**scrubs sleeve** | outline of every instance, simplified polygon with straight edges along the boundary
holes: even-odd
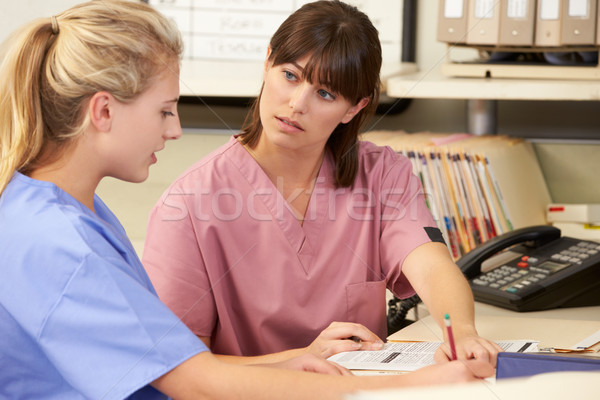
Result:
[[[85,258],[70,278],[57,302],[50,311],[39,333],[39,342],[47,356],[65,379],[86,398],[123,399],[155,380],[194,355],[207,350],[204,345],[152,292],[126,272],[127,266],[122,266],[123,260],[92,254]]]
[[[387,147],[384,156],[390,165],[385,169],[387,172],[383,178],[380,196],[382,206],[380,251],[382,267],[387,277],[388,287],[395,295],[401,298],[407,298],[416,293],[401,270],[403,262],[407,255],[418,246],[431,241],[424,227],[433,227],[437,226],[427,207],[423,190],[419,178],[413,174],[412,165],[409,160],[398,154],[390,154],[391,150]]]
[[[215,326],[217,318],[217,311],[209,277],[205,267],[204,258],[197,239],[197,230],[202,228],[195,224],[203,224],[194,216],[194,195],[178,194],[187,192],[173,185],[163,196],[150,213],[147,230],[142,262],[161,300],[197,335],[203,337],[210,337]]]

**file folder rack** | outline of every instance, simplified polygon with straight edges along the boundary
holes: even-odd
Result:
[[[378,145],[391,147],[396,152],[404,155],[411,161],[414,173],[420,178],[428,206],[455,260],[480,244],[498,235],[518,228],[545,223],[545,207],[551,199],[542,173],[530,143],[523,140],[500,135],[478,136],[463,134],[442,134],[426,132],[408,134],[401,131],[371,131],[361,137]],[[527,201],[523,201],[523,193],[527,193]]]

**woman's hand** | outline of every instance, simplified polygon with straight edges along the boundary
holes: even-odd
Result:
[[[491,364],[480,360],[459,360],[457,361],[446,362],[442,364],[436,364],[425,367],[411,373],[400,375],[400,377],[405,378],[405,384],[410,386],[415,385],[423,385],[446,384],[468,382],[478,380],[492,376],[495,370]]]
[[[465,360],[474,359],[484,361],[495,367],[496,365],[497,355],[502,349],[495,343],[476,335],[471,335],[469,336],[459,337],[455,339],[457,360]],[[451,351],[448,343],[444,342],[437,350],[434,356],[435,363],[443,363],[451,360]]]
[[[325,329],[318,336],[306,349],[307,353],[326,358],[338,353],[346,351],[365,350],[379,350],[383,348],[383,343],[380,338],[363,325],[354,323],[340,322],[333,322]]]

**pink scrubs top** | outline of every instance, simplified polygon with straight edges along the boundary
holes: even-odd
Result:
[[[414,291],[401,271],[403,260],[416,247],[431,240],[424,228],[436,226],[426,206],[419,179],[413,175],[410,161],[389,148],[362,141],[359,146],[359,171],[354,185],[349,188],[334,189],[333,160],[329,154],[325,157],[302,225],[297,221],[283,197],[254,159],[236,139],[233,139],[184,172],[165,192],[151,213],[143,257],[143,263],[160,297],[197,335],[211,337],[211,348],[215,353],[252,356],[307,346],[334,320],[362,323],[383,339],[386,335],[385,292],[386,286],[400,297],[411,296]]]

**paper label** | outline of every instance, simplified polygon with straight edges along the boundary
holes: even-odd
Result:
[[[444,17],[448,19],[459,19],[463,17],[463,10],[464,0],[446,0],[444,3]]]
[[[528,0],[508,0],[507,7],[507,16],[512,19],[524,19],[527,17],[528,5]]]
[[[558,20],[560,15],[560,0],[541,0],[540,7],[540,20]]]
[[[475,7],[475,17],[478,19],[489,19],[493,18],[494,14],[494,10],[495,0],[476,0]]]
[[[569,0],[568,9],[568,16],[578,18],[589,18],[589,0]]]

